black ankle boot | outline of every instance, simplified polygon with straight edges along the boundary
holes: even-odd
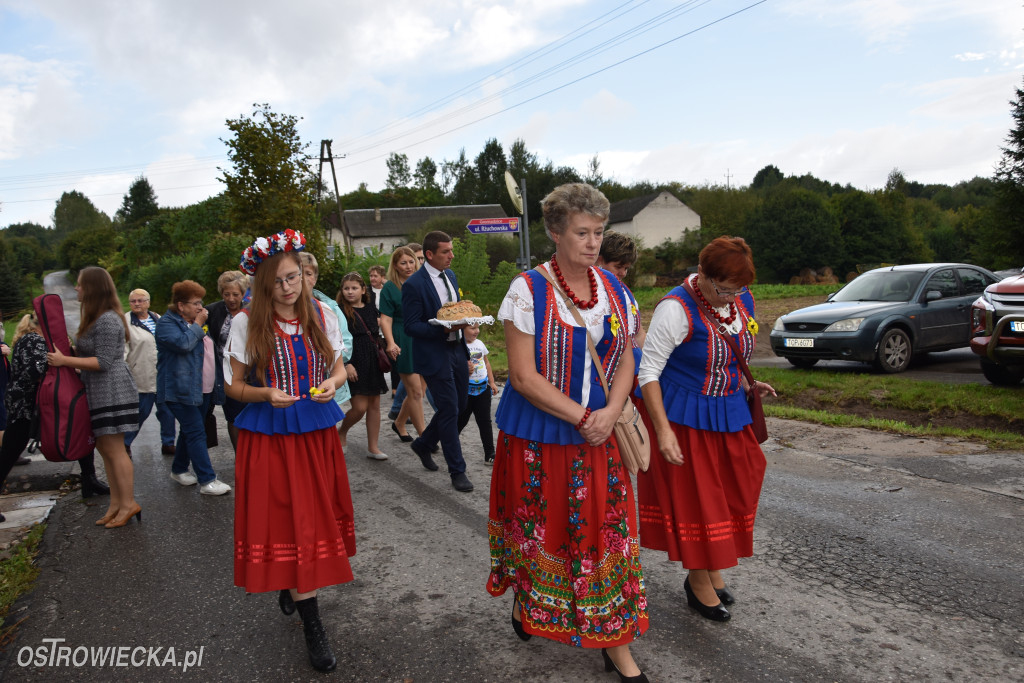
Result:
[[[294,602],[303,622],[304,633],[308,650],[310,662],[314,669],[323,672],[330,672],[336,668],[337,662],[329,643],[318,613],[317,599],[314,597]]]
[[[88,498],[100,495],[110,495],[109,487],[98,479],[94,471],[91,473],[81,475],[81,492],[82,498]]]
[[[282,612],[286,615],[292,615],[296,610],[295,601],[294,603],[290,590],[284,589],[279,592],[279,605]]]

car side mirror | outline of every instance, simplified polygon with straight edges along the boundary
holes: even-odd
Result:
[[[942,292],[935,290],[928,290],[925,295],[925,301],[933,301],[938,300],[942,298]]]

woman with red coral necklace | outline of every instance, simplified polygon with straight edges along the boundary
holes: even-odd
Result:
[[[496,413],[499,434],[491,486],[489,521],[491,568],[487,589],[495,597],[512,590],[511,626],[523,641],[536,635],[579,647],[601,649],[606,671],[617,671],[622,681],[647,681],[633,659],[628,645],[646,630],[648,622],[639,553],[632,485],[611,430],[627,399],[633,380],[632,336],[639,325],[631,300],[616,277],[595,267],[609,210],[608,199],[588,184],[570,184],[557,187],[542,203],[546,231],[557,246],[551,261],[514,279],[497,315],[504,322],[510,377]],[[588,339],[595,345],[611,389],[608,401],[593,366]]]
[[[652,456],[650,470],[638,474],[641,544],[647,548],[666,551],[670,560],[681,562],[690,571],[683,585],[688,604],[706,618],[725,622],[731,616],[726,607],[735,600],[721,576],[721,570],[737,565],[738,558],[752,555],[752,532],[766,461],[752,430],[745,392],[756,389],[763,396],[776,393],[770,385],[759,381],[749,388],[723,335],[730,335],[748,360],[757,334],[753,299],[746,287],[755,277],[751,250],[742,238],[718,237],[701,250],[698,273],[668,293],[657,306],[647,332],[638,379],[643,398],[640,408],[652,436],[652,449],[663,457]]]

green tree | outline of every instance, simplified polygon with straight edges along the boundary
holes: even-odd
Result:
[[[307,165],[305,151],[309,145],[301,141],[297,128],[299,117],[273,112],[268,104],[256,104],[252,116],[226,120],[233,137],[223,141],[229,148],[228,157],[232,165],[231,169],[221,169],[228,205],[228,217],[233,231],[252,237],[269,234],[288,228],[305,231],[307,237],[322,244],[324,240],[314,228],[318,225],[314,204],[317,179]]]
[[[745,236],[753,251],[759,282],[786,282],[804,268],[834,267],[839,255],[841,239],[838,220],[823,197],[805,189],[781,186],[766,196],[765,203],[749,216]]]
[[[838,218],[842,235],[842,247],[841,260],[832,264],[836,272],[841,275],[854,270],[858,264],[876,264],[899,261],[898,245],[893,243],[894,228],[889,218],[877,198],[861,191],[856,191],[833,196],[830,203],[835,214]]]
[[[508,215],[514,215],[515,211],[507,191],[504,176],[508,166],[504,151],[497,139],[492,138],[485,143],[484,148],[474,160],[477,183],[475,202],[481,204],[501,204]]]
[[[995,173],[996,187],[995,196],[995,219],[979,237],[977,253],[993,268],[1020,267],[1024,262],[1024,231],[1021,227],[1024,223],[1024,89],[1017,87],[1015,99],[1010,102],[1013,126],[1008,133],[1005,147],[1001,148],[1002,156]]]
[[[63,266],[73,271],[77,271],[87,266],[94,265],[106,266],[117,253],[117,246],[116,233],[109,227],[77,230],[68,236],[61,244],[59,251],[60,260]]]
[[[9,263],[4,249],[0,249],[0,310],[4,319],[9,319],[20,313],[28,304],[26,295],[22,286],[22,275],[17,266]]]
[[[386,163],[388,170],[388,174],[386,182],[386,189],[392,191],[407,188],[410,184],[412,180],[412,175],[410,171],[408,155],[404,154],[393,153],[388,156]]]
[[[772,164],[764,167],[756,173],[751,183],[750,188],[754,190],[764,190],[772,188],[783,180],[784,176],[780,169]]]
[[[98,210],[85,195],[77,191],[64,192],[56,204],[53,217],[54,235],[58,241],[79,230],[92,230],[106,228],[111,225],[110,218],[104,213]]]
[[[121,206],[115,214],[115,221],[128,232],[136,229],[148,220],[159,213],[159,208],[154,190],[148,180],[143,176],[139,176],[130,187],[128,193],[124,195]]]

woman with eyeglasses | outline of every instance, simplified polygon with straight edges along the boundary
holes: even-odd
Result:
[[[753,349],[757,331],[753,298],[747,288],[755,276],[751,250],[742,238],[717,237],[700,252],[698,272],[669,292],[656,307],[645,340],[638,381],[643,400],[639,407],[652,436],[653,457],[648,471],[638,473],[641,546],[666,552],[670,560],[679,562],[690,571],[683,585],[688,604],[708,620],[725,621],[732,617],[726,607],[736,599],[726,585],[720,571],[737,565],[739,558],[752,556],[753,529],[766,461],[750,426],[751,420],[745,392],[776,395],[774,389],[763,381],[747,386],[734,355],[721,335],[730,335],[747,361]]]
[[[207,447],[204,419],[209,407],[215,379],[213,342],[203,329],[209,315],[203,305],[204,287],[189,279],[173,284],[170,308],[156,323],[157,363],[157,401],[165,403],[180,425],[178,440],[171,468],[170,478],[183,486],[200,484],[200,494],[220,496],[231,492],[231,487],[218,479],[212,465]]]
[[[304,281],[299,254],[306,248],[303,234],[291,229],[260,239],[243,252],[240,269],[253,277],[251,306],[234,319],[224,353],[225,388],[228,396],[247,404],[235,421],[239,429],[236,470],[234,583],[250,593],[277,592],[279,609],[286,615],[300,613],[310,663],[317,671],[333,671],[338,664],[319,614],[318,589],[354,580],[348,557],[356,553],[353,510],[344,453],[335,425],[345,417],[333,396],[347,380],[338,317],[313,297]],[[292,638],[282,626],[282,637]]]

